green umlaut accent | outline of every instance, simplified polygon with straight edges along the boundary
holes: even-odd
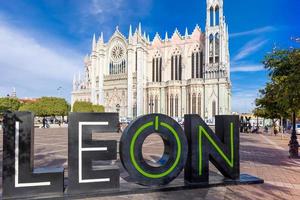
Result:
[[[165,176],[172,172],[179,162],[181,154],[181,148],[182,150],[181,143],[181,142],[178,136],[178,134],[174,129],[174,128],[170,126],[170,125],[163,122],[160,123],[160,125],[170,130],[172,134],[173,134],[175,138],[177,143],[178,149],[175,161],[174,163],[169,169],[162,173],[158,174],[152,174],[144,171],[137,163],[135,159],[134,151],[136,139],[140,135],[143,130],[153,125],[153,122],[148,122],[139,128],[134,135],[131,141],[130,146],[130,158],[132,163],[139,173],[140,173],[146,177],[156,179],[156,178],[160,178]]]
[[[199,144],[199,174],[201,177],[202,173],[202,132],[204,135],[217,151],[230,167],[233,168],[234,162],[234,147],[233,128],[233,123],[230,123],[230,141],[231,157],[229,161],[229,159],[221,149],[210,136],[202,126],[199,126],[199,132],[198,136]]]
[[[159,117],[157,115],[155,118],[155,130],[157,131],[158,130],[159,122]]]

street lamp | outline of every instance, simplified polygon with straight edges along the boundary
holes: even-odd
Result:
[[[291,136],[289,143],[289,153],[291,158],[298,158],[298,152],[299,144],[297,140],[296,127],[296,112],[293,112],[292,121],[293,119],[293,124]]]

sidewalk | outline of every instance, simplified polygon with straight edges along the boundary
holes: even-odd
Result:
[[[246,172],[264,179],[266,184],[260,185],[226,187],[225,199],[296,199],[300,199],[300,159],[288,159],[288,152],[289,134],[286,135],[282,138],[279,134],[278,136],[249,134],[241,134],[241,148],[240,152],[241,158],[241,172]]]

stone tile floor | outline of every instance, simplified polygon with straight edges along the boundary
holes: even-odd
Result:
[[[240,161],[241,159],[241,173],[247,173],[264,179],[266,183],[258,185],[247,185],[235,186],[219,187],[204,189],[198,189],[167,192],[160,192],[134,195],[130,195],[98,198],[88,198],[91,199],[98,199],[102,200],[111,199],[117,200],[128,199],[144,199],[148,200],[157,199],[182,199],[186,200],[199,199],[247,199],[251,200],[256,199],[287,199],[300,200],[300,159],[288,159],[288,147],[289,135],[283,137],[279,136],[256,134],[241,134]],[[57,129],[35,129],[35,167],[48,167],[63,166],[67,168],[67,128],[61,128]],[[157,137],[149,141],[146,145],[147,152],[161,152],[161,149],[156,148],[160,142]],[[111,134],[104,136],[108,139],[119,139],[120,134]],[[0,153],[2,158],[2,132],[0,132]],[[94,138],[104,138],[103,133]],[[2,173],[2,159],[0,161],[0,168]]]

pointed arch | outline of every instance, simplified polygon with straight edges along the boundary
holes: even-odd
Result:
[[[219,5],[216,5],[215,10],[215,25],[218,26],[219,26],[219,21],[220,23],[219,17],[220,19],[220,12]]]
[[[192,52],[191,59],[191,78],[203,78],[203,49],[197,44],[194,48]]]
[[[156,51],[155,55],[153,56],[152,63],[152,82],[161,82],[162,80],[162,57],[159,51]]]
[[[211,5],[210,10],[210,25],[211,27],[214,26],[214,9]]]
[[[182,60],[181,51],[176,47],[173,52],[171,58],[171,80],[181,80],[182,78]]]

